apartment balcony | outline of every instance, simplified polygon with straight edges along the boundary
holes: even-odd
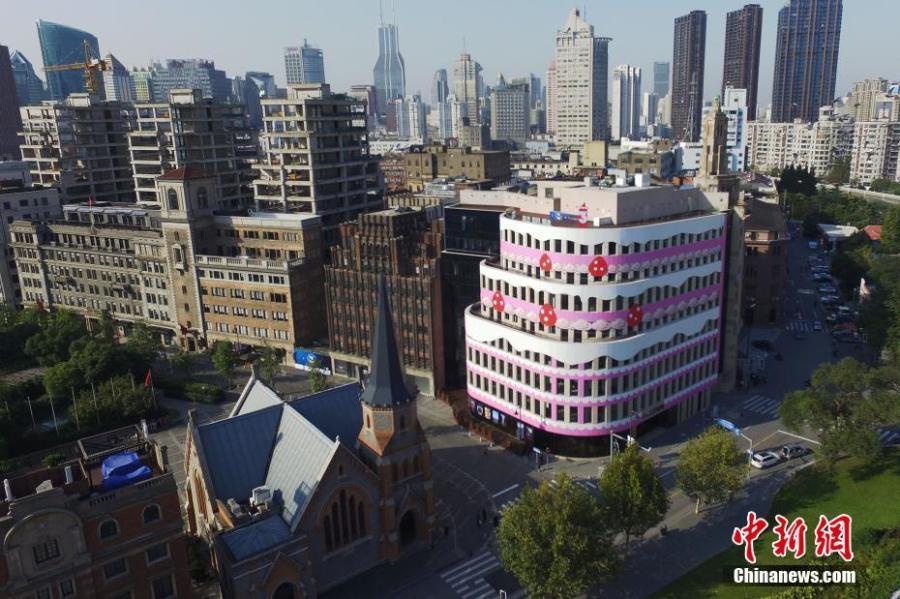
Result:
[[[291,260],[274,260],[245,257],[241,256],[233,257],[206,255],[196,255],[196,262],[197,266],[219,267],[226,268],[236,268],[246,270],[261,271],[272,271],[282,273],[286,272],[291,268],[302,265],[307,262],[307,258],[298,258]]]

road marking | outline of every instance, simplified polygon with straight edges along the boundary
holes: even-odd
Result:
[[[805,437],[779,429],[777,432],[809,442],[819,445],[821,445],[821,442]]]
[[[878,436],[882,444],[888,445],[892,443],[896,437],[900,437],[900,432],[897,432],[890,429],[882,429]]]
[[[464,599],[468,599],[475,596],[483,597],[485,593],[494,593],[492,587],[485,581],[484,576],[500,567],[499,558],[489,551],[485,552],[441,574],[441,578],[457,594]]]
[[[514,484],[509,487],[498,492],[492,495],[493,498],[498,498],[498,497],[519,487],[519,484]]]

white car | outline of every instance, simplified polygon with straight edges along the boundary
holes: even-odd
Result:
[[[765,469],[775,465],[781,461],[781,459],[779,455],[772,451],[765,451],[761,452],[757,452],[753,454],[750,461],[752,466],[759,469]]]
[[[813,324],[813,330],[816,331],[821,331],[822,329],[822,323],[819,321],[815,321]]]

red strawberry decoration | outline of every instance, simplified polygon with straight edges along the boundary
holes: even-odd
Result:
[[[552,261],[546,253],[541,256],[539,264],[541,269],[545,272],[550,272],[552,268]]]
[[[601,256],[596,256],[591,262],[588,267],[589,272],[592,276],[596,277],[600,277],[605,276],[608,272],[608,265],[605,259]]]
[[[545,326],[554,327],[557,321],[557,316],[553,307],[551,304],[543,304],[539,312],[539,321]]]
[[[636,305],[631,307],[628,311],[627,322],[628,326],[633,327],[640,325],[643,319],[644,314],[642,309],[640,306]]]
[[[505,307],[505,300],[501,292],[498,290],[493,293],[492,299],[492,305],[494,310],[498,312],[503,312]]]

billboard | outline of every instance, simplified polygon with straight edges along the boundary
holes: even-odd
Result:
[[[308,371],[311,370],[310,364],[318,363],[318,371],[327,376],[332,374],[331,367],[331,361],[330,356],[301,348],[295,348],[294,355],[295,368]]]

